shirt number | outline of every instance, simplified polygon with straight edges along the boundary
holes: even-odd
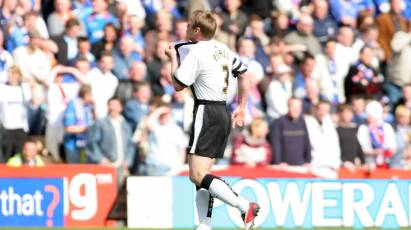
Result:
[[[222,67],[224,73],[225,71],[225,77],[224,82],[223,93],[226,94],[227,94],[229,79],[229,70],[227,65],[223,65]]]

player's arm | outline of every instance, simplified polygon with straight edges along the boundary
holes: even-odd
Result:
[[[198,76],[199,70],[199,62],[195,52],[191,51],[179,66],[178,63],[177,54],[175,48],[171,45],[169,45],[165,52],[170,59],[172,65],[171,72],[172,79],[174,87],[176,91],[180,91],[187,87],[191,86],[195,80]]]
[[[244,125],[245,113],[245,107],[247,103],[247,99],[251,86],[251,73],[247,71],[247,68],[242,64],[238,58],[234,57],[233,56],[232,74],[236,79],[237,77],[238,85],[238,90],[237,94],[238,100],[238,104],[232,114],[232,125],[233,127],[240,126],[240,127]]]
[[[169,58],[171,63],[171,71],[172,81],[174,88],[176,91],[180,91],[187,87],[176,79],[175,74],[178,68],[178,61],[176,51],[174,47],[170,44],[169,47],[166,48],[165,53]]]
[[[238,106],[245,108],[247,102],[247,98],[251,87],[251,75],[249,71],[244,72],[244,73],[237,77],[238,85],[238,93],[237,91],[238,97]]]

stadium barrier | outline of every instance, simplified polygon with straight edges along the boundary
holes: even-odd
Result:
[[[48,226],[59,227],[94,227],[105,226],[106,222],[106,218],[117,196],[117,184],[116,169],[97,165],[66,165],[60,164],[34,168],[25,166],[16,168],[0,165],[0,226],[15,226],[38,227]]]
[[[411,175],[409,171],[395,170],[377,170],[371,173],[362,171],[352,172],[342,170],[338,172],[339,179],[326,179],[316,178],[311,174],[302,174],[294,172],[287,172],[270,167],[262,168],[248,168],[232,166],[221,170],[214,171],[215,175],[223,176],[226,181],[232,185],[234,190],[249,199],[258,201],[261,206],[260,216],[256,220],[256,226],[263,228],[283,227],[292,228],[297,226],[308,228],[319,226],[324,227],[339,227],[343,226],[359,228],[376,226],[386,228],[411,227]],[[186,176],[188,172],[183,172],[182,176],[168,177],[129,177],[127,181],[128,227],[135,228],[192,228],[198,222],[195,205],[195,188]],[[213,227],[220,228],[234,228],[243,226],[239,212],[216,199],[213,212]]]

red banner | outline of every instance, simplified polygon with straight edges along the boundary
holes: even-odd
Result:
[[[221,167],[212,170],[213,174],[220,176],[226,176],[248,178],[314,178],[319,177],[311,173],[306,171],[303,167],[297,167],[281,168],[277,166],[256,167],[238,166],[228,166],[226,167]],[[362,169],[358,169],[354,171],[350,171],[346,169],[342,168],[336,174],[339,179],[411,179],[411,170],[393,169],[377,169],[370,172],[366,171]],[[184,176],[188,176],[188,170],[180,173],[179,175]]]
[[[0,178],[64,178],[64,226],[69,227],[93,227],[104,226],[110,210],[115,201],[117,194],[117,184],[116,169],[97,165],[62,165],[50,165],[43,167],[32,168],[27,166],[19,167],[8,167],[4,165],[0,165]]]

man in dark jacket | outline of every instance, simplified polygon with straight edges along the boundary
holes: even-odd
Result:
[[[273,155],[273,164],[301,166],[309,166],[311,159],[311,147],[306,125],[302,115],[302,100],[294,97],[289,99],[288,104],[288,113],[274,121],[270,126],[270,131],[269,135],[270,139],[270,143]]]
[[[70,19],[66,22],[65,26],[65,30],[63,34],[56,37],[51,38],[57,45],[59,48],[57,55],[56,53],[56,58],[58,63],[64,65],[68,65],[77,57],[78,51],[78,40],[81,28],[80,29],[80,24],[78,20],[76,19]]]

